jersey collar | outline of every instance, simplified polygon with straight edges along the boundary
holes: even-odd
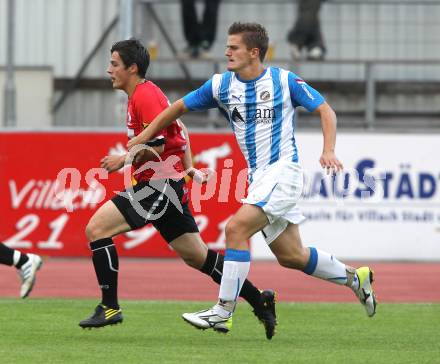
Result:
[[[241,82],[244,83],[248,83],[255,82],[262,78],[266,73],[267,72],[267,68],[264,68],[264,69],[260,75],[256,78],[251,80],[243,80],[239,77],[238,73],[235,73],[236,78]]]

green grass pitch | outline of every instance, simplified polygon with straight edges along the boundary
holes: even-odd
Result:
[[[92,330],[82,330],[77,323],[91,314],[97,301],[89,300],[45,299],[31,298],[27,300],[0,299],[1,314],[0,319],[1,340],[0,345],[0,363],[106,363],[208,363],[332,363],[415,363],[440,363],[440,304],[379,304],[377,316],[369,320],[359,304],[289,303],[278,303],[278,313],[279,323],[275,337],[270,342],[265,338],[263,326],[259,324],[246,303],[241,302],[235,314],[232,331],[226,335],[213,332],[196,330],[181,319],[181,313],[208,308],[209,302],[122,301],[124,324]]]

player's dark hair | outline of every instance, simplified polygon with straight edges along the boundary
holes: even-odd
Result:
[[[260,50],[260,61],[263,62],[268,48],[269,38],[266,30],[261,24],[255,23],[246,23],[234,22],[229,28],[228,35],[233,35],[242,34],[242,38],[248,49],[257,48]]]
[[[148,68],[150,63],[150,56],[148,51],[139,40],[132,38],[131,39],[119,41],[113,44],[110,53],[117,52],[122,60],[126,68],[130,67],[132,64],[136,64],[138,68],[138,75],[143,78],[145,77]]]

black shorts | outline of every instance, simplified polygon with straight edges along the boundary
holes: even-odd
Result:
[[[163,238],[169,243],[178,237],[186,233],[198,233],[199,231],[196,223],[188,206],[188,202],[183,203],[185,180],[174,181],[170,179],[157,181],[141,182],[129,189],[122,192],[113,197],[112,201],[116,206],[132,229],[138,229],[150,223],[158,230]]]

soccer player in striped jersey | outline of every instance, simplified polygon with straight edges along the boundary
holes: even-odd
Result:
[[[376,309],[376,299],[372,288],[373,274],[369,267],[354,268],[343,263],[330,254],[314,247],[303,246],[298,226],[304,219],[297,206],[303,187],[303,175],[295,139],[294,113],[296,107],[302,106],[320,116],[323,135],[323,151],[319,161],[321,166],[329,172],[338,172],[344,167],[335,154],[336,128],[336,115],[321,94],[292,72],[280,68],[263,66],[263,62],[268,46],[268,36],[264,27],[256,23],[234,23],[229,28],[225,55],[227,59],[227,72],[215,75],[203,85],[176,102],[163,112],[139,135],[128,143],[129,149],[148,140],[156,133],[187,111],[202,110],[217,107],[229,122],[248,165],[249,189],[243,204],[226,226],[226,247],[224,270],[217,303],[210,309],[182,315],[186,321],[200,329],[230,327],[241,284],[248,275],[250,264],[250,256],[247,241],[254,233],[261,231],[280,264],[285,267],[300,270],[309,275],[351,288],[365,308],[368,316],[374,316]]]
[[[112,238],[116,235],[141,227],[151,223],[179,256],[190,266],[211,277],[216,283],[220,284],[223,267],[223,255],[208,249],[201,239],[198,228],[188,205],[188,195],[183,176],[187,174],[202,183],[209,177],[192,167],[191,151],[186,129],[180,121],[175,119],[164,131],[155,134],[145,143],[149,146],[138,152],[132,162],[135,185],[126,187],[124,191],[102,205],[91,218],[86,228],[86,235],[90,242],[93,263],[102,294],[102,300],[90,317],[78,323],[82,328],[96,328],[121,323],[123,319],[122,311],[119,306],[117,290],[119,261],[117,251]],[[118,42],[112,46],[110,64],[107,71],[112,80],[113,88],[124,90],[128,94],[127,116],[126,125],[129,139],[141,133],[156,116],[169,105],[168,99],[156,85],[144,78],[149,65],[149,53],[138,40],[131,39]],[[274,334],[276,320],[274,292],[270,290],[260,291],[247,278],[240,294],[253,308],[253,312],[263,324],[267,338],[271,339]],[[124,167],[129,161],[124,156],[106,156],[101,161],[101,166],[109,172],[114,172]],[[219,327],[218,331],[226,331]]]

